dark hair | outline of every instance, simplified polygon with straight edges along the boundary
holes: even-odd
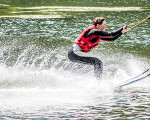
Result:
[[[98,24],[101,25],[105,19],[104,17],[97,17],[93,19],[93,25],[97,26],[96,25]]]

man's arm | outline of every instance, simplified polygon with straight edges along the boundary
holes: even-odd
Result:
[[[94,29],[90,32],[93,32],[93,35],[100,35],[101,40],[109,41],[113,41],[120,37],[122,34],[122,32],[123,28],[121,28],[117,30],[112,32],[107,32],[100,30]]]

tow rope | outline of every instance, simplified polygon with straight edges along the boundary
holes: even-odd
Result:
[[[127,28],[128,26],[134,25],[133,27],[129,28],[127,32],[135,27],[138,25],[144,22],[144,21],[146,21],[147,19],[150,19],[150,16],[145,19],[142,20],[137,22],[131,23],[129,25],[127,25]],[[134,24],[135,24],[135,25]]]

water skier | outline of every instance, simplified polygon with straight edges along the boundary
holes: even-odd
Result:
[[[70,61],[75,62],[87,64],[93,65],[94,67],[94,74],[96,78],[100,79],[102,78],[103,66],[102,61],[96,57],[93,56],[87,53],[92,49],[93,49],[97,47],[100,41],[100,40],[107,41],[111,42],[116,40],[117,39],[124,33],[128,31],[128,30],[127,26],[124,26],[117,30],[112,32],[106,32],[105,30],[106,26],[106,22],[105,18],[101,17],[96,17],[93,21],[93,25],[92,25],[87,28],[74,40],[74,44],[73,44],[68,52],[68,57]]]

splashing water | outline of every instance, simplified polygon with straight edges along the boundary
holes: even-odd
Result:
[[[126,56],[121,58],[120,61],[117,61],[119,65],[117,67],[116,63],[112,63],[111,65],[105,66],[104,72],[104,76],[103,80],[99,81],[94,78],[93,73],[93,67],[86,65],[77,65],[79,64],[69,62],[67,59],[56,50],[54,51],[50,51],[42,50],[42,52],[38,52],[41,50],[33,46],[28,47],[21,51],[17,58],[18,59],[13,60],[11,54],[7,54],[7,58],[4,53],[8,53],[9,47],[5,46],[5,50],[2,46],[1,53],[1,57],[4,60],[1,62],[0,73],[1,78],[0,85],[1,89],[0,90],[1,95],[0,96],[1,101],[0,105],[2,110],[6,112],[11,109],[13,111],[27,113],[25,112],[32,113],[36,113],[36,111],[50,111],[48,112],[57,111],[62,111],[74,108],[78,108],[82,106],[91,106],[99,104],[107,103],[111,102],[111,101],[115,94],[113,90],[116,84],[121,83],[122,81],[127,79],[134,74],[138,73],[140,71],[145,68],[141,69],[143,63],[135,58],[137,57],[130,56],[131,59],[126,59]],[[13,65],[11,66],[5,66],[12,60]],[[112,58],[116,56],[113,55],[106,58]],[[136,67],[140,62],[141,66]],[[122,66],[122,62],[124,63]]]

